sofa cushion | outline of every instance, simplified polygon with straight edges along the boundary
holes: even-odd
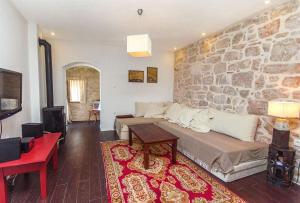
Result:
[[[145,116],[145,115],[149,108],[151,108],[152,105],[163,106],[164,106],[164,102],[135,102],[135,117],[141,117]]]
[[[153,103],[149,105],[147,110],[144,116],[146,118],[163,118],[164,116],[163,114],[165,113],[166,107],[161,104],[155,103]]]
[[[199,112],[194,115],[189,127],[190,128],[195,131],[197,132],[206,133],[210,131],[209,123],[210,119],[209,113],[209,109],[199,109]]]
[[[177,122],[177,123],[183,127],[185,127],[185,128],[189,126],[195,114],[197,114],[199,111],[199,109],[195,109],[187,107],[183,107],[180,114],[178,119]]]
[[[175,103],[171,105],[167,110],[165,114],[165,118],[171,122],[175,123],[175,121],[176,123],[180,115],[182,110],[182,106],[180,104],[176,103]]]
[[[210,120],[210,128],[215,131],[221,133],[223,133],[232,137],[245,141],[254,142],[254,140],[257,128],[258,122],[258,117],[254,115],[246,115],[236,114],[215,110],[214,114],[214,118]]]

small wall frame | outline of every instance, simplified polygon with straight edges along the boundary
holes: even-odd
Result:
[[[157,83],[158,81],[158,68],[156,67],[147,67],[147,83]]]
[[[144,71],[134,70],[129,70],[128,73],[128,82],[135,82],[144,83]]]

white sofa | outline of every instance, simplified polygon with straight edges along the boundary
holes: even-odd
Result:
[[[138,103],[137,104],[136,111],[140,117],[116,119],[116,130],[120,139],[128,139],[128,125],[148,123],[153,123],[179,137],[178,146],[179,151],[216,176],[225,182],[229,182],[266,170],[267,162],[268,145],[265,143],[256,142],[254,136],[251,142],[251,136],[246,138],[242,137],[239,139],[224,134],[227,132],[233,136],[239,136],[239,134],[233,134],[236,132],[235,127],[240,125],[233,126],[228,129],[219,129],[218,123],[212,124],[216,130],[220,130],[223,132],[216,132],[212,130],[208,133],[198,132],[187,127],[182,127],[182,123],[188,121],[187,116],[192,111],[186,112],[188,113],[181,112],[183,119],[177,123],[172,120],[164,118],[167,115],[161,116],[154,116],[155,118],[146,118],[141,116],[148,111],[142,108],[144,113],[141,113]],[[230,119],[234,122],[234,119],[240,119],[240,117],[232,114],[227,115],[222,112],[213,111],[214,116],[221,115],[220,121],[215,122],[225,122],[224,118],[227,123],[226,125],[230,125]],[[247,131],[247,126],[237,133],[243,133],[243,130]],[[243,119],[252,124],[254,122],[250,119]],[[215,158],[208,155],[215,154],[210,152],[215,152],[216,156]],[[254,133],[250,130],[254,127],[250,127],[247,133]],[[231,116],[234,118],[225,118],[227,116]],[[246,139],[246,141],[240,140],[241,139]]]

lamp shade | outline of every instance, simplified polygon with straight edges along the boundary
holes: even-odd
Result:
[[[149,36],[150,35],[144,34],[142,35],[131,35],[127,36],[127,51],[130,56],[137,57],[147,57],[152,55],[151,46],[151,40]]]
[[[268,115],[281,118],[299,118],[299,103],[288,101],[278,101],[274,100],[276,101],[269,101],[268,104]]]

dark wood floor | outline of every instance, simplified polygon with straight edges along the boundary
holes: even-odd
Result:
[[[51,166],[49,166],[48,177],[48,199],[45,201],[39,201],[39,177],[37,173],[33,173],[28,176],[20,175],[15,179],[15,186],[10,188],[9,195],[12,203],[26,202],[30,203],[41,202],[81,202],[85,203],[92,202],[107,202],[105,186],[105,178],[99,142],[109,140],[115,140],[114,132],[100,132],[97,128],[81,124],[76,124],[69,130],[66,142],[59,150],[59,169],[57,173],[54,173]],[[220,182],[242,197],[249,202],[266,203],[300,203],[300,186],[295,186],[288,188],[281,188],[266,182],[265,173],[261,173],[230,183],[226,183]]]

